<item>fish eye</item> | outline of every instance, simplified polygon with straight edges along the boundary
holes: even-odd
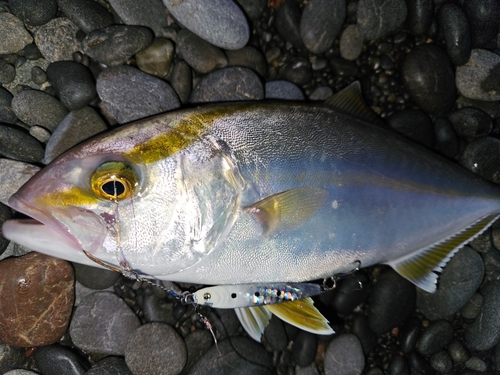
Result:
[[[136,174],[132,168],[122,162],[107,162],[98,167],[93,173],[91,177],[91,186],[94,193],[101,198],[112,200],[120,200],[130,198],[137,188],[138,184],[138,179]]]

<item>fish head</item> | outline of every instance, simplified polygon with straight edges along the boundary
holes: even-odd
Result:
[[[8,221],[3,228],[4,237],[39,252],[88,265],[99,266],[91,258],[101,261],[101,265],[118,269],[130,268],[145,276],[165,278],[196,263],[213,250],[232,222],[236,209],[240,188],[232,171],[234,166],[230,156],[217,140],[191,135],[189,140],[182,140],[186,133],[179,134],[172,122],[176,122],[167,116],[134,124],[96,138],[69,151],[44,168],[9,199],[9,206],[35,220]]]

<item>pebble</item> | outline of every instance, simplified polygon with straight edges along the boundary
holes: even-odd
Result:
[[[292,350],[292,355],[296,364],[303,367],[307,366],[312,363],[315,357],[317,348],[317,336],[309,332],[304,331],[300,330],[297,336],[294,340]]]
[[[80,44],[77,38],[78,27],[67,18],[63,17],[55,18],[38,28],[35,33],[34,36],[35,43],[43,57],[50,62],[72,60],[73,53],[81,49]]]
[[[296,48],[303,48],[304,46],[300,32],[300,25],[301,13],[299,7],[294,1],[284,1],[279,8],[276,14],[276,18],[274,24],[277,31],[286,41]]]
[[[461,108],[451,114],[448,118],[451,123],[458,134],[458,135],[468,139],[469,140],[487,135],[493,130],[493,122],[489,115],[480,110],[473,108]]]
[[[180,61],[176,63],[175,62],[168,78],[173,88],[177,94],[182,104],[188,103],[192,90],[192,80],[191,78],[192,74],[191,69],[187,63],[183,61]]]
[[[57,0],[60,11],[64,12],[65,16],[69,18],[79,29],[86,33],[88,33],[98,29],[106,28],[114,23],[113,16],[103,5],[93,0]]]
[[[236,0],[236,1],[243,9],[248,17],[252,20],[258,20],[264,11],[267,5],[267,0]]]
[[[360,0],[358,4],[357,13],[357,24],[365,40],[369,40],[383,38],[397,30],[402,25],[406,18],[407,14],[407,8],[406,1],[402,0]]]
[[[191,103],[228,101],[249,100],[261,100],[264,96],[264,88],[257,74],[248,68],[240,67],[230,67],[221,69],[208,74],[201,79],[193,90],[190,99]]]
[[[16,116],[12,109],[11,105],[13,96],[9,91],[2,87],[0,87],[0,121],[3,122],[10,123],[14,124],[17,120]]]
[[[39,370],[44,375],[58,375],[62,374],[67,375],[81,375],[86,374],[86,371],[90,368],[90,364],[82,357],[70,349],[59,344],[53,344],[51,345],[37,348],[34,355],[35,363]]]
[[[330,87],[324,86],[316,88],[309,96],[309,99],[315,101],[323,101],[327,99],[333,95],[333,91]]]
[[[34,371],[27,370],[21,369],[14,369],[3,374],[6,375],[39,375],[39,373]]]
[[[460,311],[461,315],[466,319],[470,319],[472,320],[476,318],[479,314],[481,310],[484,300],[483,296],[479,293],[474,293],[471,297],[470,299],[467,303]]]
[[[415,286],[391,269],[386,269],[381,275],[373,286],[369,299],[369,306],[368,317],[371,329],[377,333],[385,332],[401,324],[407,319],[413,308],[415,303]]]
[[[14,66],[2,60],[0,60],[0,84],[8,84],[12,82],[15,78],[16,74],[16,71]]]
[[[50,132],[46,129],[42,127],[35,125],[36,126],[31,126],[29,130],[29,134],[40,142],[45,143],[49,140],[51,136]]]
[[[290,82],[282,80],[277,81],[273,81],[265,83],[265,99],[274,99],[297,100],[305,100],[304,96],[300,88],[294,84]]]
[[[387,118],[387,122],[393,129],[418,143],[422,144],[427,147],[432,149],[435,143],[434,136],[434,126],[430,117],[423,111],[415,109],[406,109],[395,113]]]
[[[387,371],[388,375],[410,375],[410,370],[408,364],[406,360],[403,356],[395,356],[391,362],[390,363]]]
[[[347,333],[348,334],[339,334],[329,343],[325,353],[324,365],[325,375],[360,375],[363,371],[365,364],[365,360],[360,342],[355,335]]]
[[[461,7],[457,4],[449,3],[441,7],[439,14],[439,23],[445,39],[445,44],[447,53],[452,63],[456,66],[464,65],[469,60],[471,52],[471,38],[468,20],[466,15]]]
[[[123,22],[128,25],[134,25],[145,26],[153,30],[156,36],[163,36],[164,31],[169,25],[168,16],[164,5],[161,0],[143,0],[139,1],[131,0],[110,0],[109,3],[113,9]]]
[[[473,49],[474,48],[494,49],[498,47],[498,21],[500,18],[500,4],[495,0],[466,0],[462,2],[462,6],[468,18],[471,33]]]
[[[410,368],[410,373],[413,375],[431,375],[435,373],[432,367],[428,361],[416,352],[411,352],[407,357]]]
[[[285,350],[288,344],[288,340],[285,328],[282,320],[273,315],[270,321],[265,328],[264,333],[264,337],[266,342],[274,349],[272,350],[281,351]]]
[[[46,82],[47,82],[48,78],[46,73],[43,69],[38,66],[34,66],[31,70],[31,80],[37,85],[41,85]]]
[[[352,61],[356,60],[362,52],[363,48],[363,37],[361,34],[357,25],[349,25],[342,33],[340,39],[339,45],[341,57],[347,60]]]
[[[308,59],[301,57],[297,57],[292,60],[288,63],[284,65],[280,70],[280,77],[285,80],[297,85],[302,85],[310,81],[312,77],[312,70],[311,65]]]
[[[370,329],[368,318],[364,315],[360,315],[356,314],[354,318],[351,333],[355,334],[359,340],[363,349],[363,353],[366,355],[369,355],[375,347],[377,342],[377,338],[374,332]]]
[[[468,169],[482,177],[494,183],[500,183],[500,140],[492,137],[482,137],[473,141],[466,146],[460,159],[461,163]]]
[[[25,57],[29,60],[37,60],[41,58],[42,56],[39,49],[38,48],[35,43],[30,43],[24,47],[24,53]]]
[[[33,39],[29,32],[25,28],[22,22],[15,16],[9,13],[5,12],[0,14],[0,35],[4,36],[0,40],[0,54],[8,54],[15,53],[23,49],[28,44],[32,43]]]
[[[442,373],[449,373],[453,368],[453,362],[450,356],[446,350],[441,350],[431,356],[430,360],[430,364],[437,372]]]
[[[120,65],[124,63],[136,53],[145,49],[153,42],[154,35],[150,29],[142,26],[114,25],[106,28],[93,31],[87,34],[82,42],[83,52],[95,60],[108,66]]]
[[[199,37],[216,46],[225,49],[240,49],[246,45],[250,36],[250,29],[244,14],[240,8],[231,0],[213,0],[209,2],[197,0],[186,0],[179,2],[176,0],[163,0],[163,2],[174,17],[184,26]]]
[[[320,54],[324,52],[333,44],[339,33],[346,17],[346,0],[309,0],[303,9],[300,21],[300,33],[303,43],[309,51],[315,54]]]
[[[466,347],[464,345],[461,340],[454,338],[448,345],[447,349],[452,359],[455,363],[463,363],[467,361],[470,357],[470,353]]]
[[[41,169],[36,166],[22,162],[0,158],[0,186],[3,186],[0,190],[0,202],[3,204],[8,205],[8,199],[35,174]]]
[[[435,353],[450,343],[453,337],[454,331],[452,324],[446,320],[438,320],[432,322],[420,335],[420,337],[417,343],[416,348],[422,355],[427,356]]]
[[[453,70],[446,52],[435,44],[424,44],[413,49],[406,57],[402,66],[402,72],[404,84],[414,102],[423,110],[437,116],[441,116],[450,112],[455,103],[456,97],[456,93]]]
[[[121,357],[110,356],[101,360],[91,367],[84,375],[134,375],[127,366],[125,360]]]
[[[114,355],[124,355],[127,342],[136,329],[140,326],[140,321],[133,311],[126,304],[126,303],[115,294],[110,292],[96,292],[84,297],[74,312],[69,329],[69,333],[74,344],[80,349],[86,351],[103,354]]]
[[[472,370],[479,372],[484,373],[487,369],[486,363],[484,361],[477,357],[472,357],[465,363],[465,367]]]
[[[179,107],[180,103],[175,92],[169,84],[162,80],[142,72],[139,70],[130,66],[122,65],[105,69],[99,76],[97,80],[97,92],[107,111],[121,124],[163,112]]]
[[[309,365],[310,366],[302,367],[296,364],[295,371],[295,375],[320,375],[317,364],[314,362]]]
[[[166,76],[171,68],[175,53],[175,48],[173,43],[169,39],[161,38],[155,38],[152,44],[144,50],[137,53],[136,56],[136,62],[139,69],[144,72],[155,76],[161,78]]]
[[[56,0],[9,0],[10,11],[26,24],[32,26],[40,26],[46,23],[56,16],[58,8]]]
[[[177,333],[173,327],[165,323],[155,322],[145,324],[138,328],[131,336],[127,344],[125,351],[125,360],[127,365],[134,375],[175,375],[180,373],[186,364],[187,358],[187,351],[184,341],[181,336]]]
[[[408,27],[410,32],[414,35],[424,35],[430,27],[432,23],[434,14],[434,0],[407,0],[407,14],[406,23]]]
[[[225,52],[227,59],[227,66],[240,66],[249,68],[253,70],[263,77],[265,76],[268,68],[266,58],[260,51],[253,47],[248,46],[238,50],[226,50]]]
[[[40,162],[43,158],[44,149],[41,143],[30,135],[25,129],[15,125],[8,125],[0,124],[0,155],[16,160],[26,162]]]
[[[188,335],[185,339],[185,343],[187,351],[187,361],[183,372],[187,373],[196,362],[214,345],[214,341],[212,336],[209,330],[201,329],[197,329]]]
[[[439,151],[450,158],[456,158],[460,150],[460,146],[458,138],[456,133],[451,123],[445,118],[437,118],[434,123],[435,147]]]
[[[193,69],[199,73],[204,74],[211,72],[219,68],[227,67],[227,58],[221,49],[213,45],[186,29],[183,29],[178,33],[176,42],[179,50],[179,54]]]
[[[410,319],[402,326],[399,337],[400,348],[403,353],[408,353],[412,352],[415,348],[419,337],[420,331],[420,321],[416,319]]]
[[[500,64],[500,56],[492,52],[481,49],[473,49],[469,61],[464,65],[457,67],[456,72],[456,86],[460,94],[467,98],[472,99],[488,101],[500,101],[500,70],[497,68]]]
[[[358,272],[346,279],[339,282],[333,299],[331,303],[332,307],[339,313],[343,314],[347,314],[353,311],[357,306],[366,301],[370,292],[371,288],[367,278],[364,274]]]
[[[175,325],[176,321],[173,316],[174,304],[166,301],[157,297],[153,294],[144,296],[144,301],[142,305],[144,315],[144,319],[148,322],[162,322],[167,323],[171,325]]]
[[[4,259],[0,263],[0,273],[3,277],[0,281],[0,340],[6,344],[23,347],[42,346],[56,342],[66,331],[70,320],[74,297],[73,287],[74,281],[73,270],[68,262],[34,252],[21,257]]]
[[[75,276],[76,280],[86,287],[95,290],[100,290],[108,288],[114,285],[117,280],[121,275],[117,272],[101,268],[93,267],[76,263],[72,263],[75,270]]]
[[[13,369],[20,367],[23,363],[25,359],[25,350],[22,348],[16,347],[9,345],[0,342],[0,373],[4,374]]]

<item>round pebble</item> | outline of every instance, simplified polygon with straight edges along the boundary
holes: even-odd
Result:
[[[212,336],[209,330],[202,329],[198,329],[191,333],[185,338],[185,342],[187,351],[187,362],[184,369],[184,372],[188,372],[195,363],[214,345],[214,341]]]
[[[46,129],[42,127],[36,125],[29,128],[29,134],[39,141],[40,142],[45,143],[49,140],[51,136],[50,132]]]
[[[44,149],[40,142],[34,138],[25,130],[15,125],[6,125],[0,124],[0,155],[8,157],[12,159],[27,162],[40,162],[43,158]]]
[[[450,158],[456,158],[460,150],[460,146],[458,138],[456,133],[451,123],[447,119],[443,118],[437,118],[434,123],[435,144],[435,148]]]
[[[359,305],[367,300],[371,287],[366,276],[359,272],[346,279],[339,282],[332,303],[332,307],[339,313],[345,314],[349,313]]]
[[[455,363],[463,363],[467,361],[470,357],[470,353],[468,350],[460,340],[456,339],[452,339],[452,340],[448,345],[447,349],[452,359]]]
[[[68,19],[64,17],[58,17],[60,18],[55,18],[38,28],[34,35],[35,42],[42,55],[50,62],[62,61],[67,60],[72,60],[73,53],[81,49],[80,44],[76,36],[78,31],[78,27]]]
[[[75,274],[76,280],[80,282],[83,285],[91,289],[98,290],[105,289],[115,284],[115,283],[120,276],[121,275],[117,272],[101,268],[93,267],[80,264],[76,263],[72,263],[75,270]]]
[[[443,32],[445,40],[446,50],[451,61],[456,66],[464,65],[469,60],[471,52],[471,38],[468,20],[466,15],[460,6],[456,4],[450,3],[451,4],[446,4],[440,9],[439,16],[440,26]]]
[[[113,16],[104,6],[97,2],[92,0],[56,0],[59,8],[79,29],[86,33],[99,29],[105,28],[114,23]]]
[[[89,363],[82,357],[75,352],[68,348],[58,344],[52,344],[54,345],[45,346],[38,348],[35,352],[34,357],[36,365],[43,375],[58,375],[62,374],[69,375],[81,375],[86,374],[86,372],[90,367]]]
[[[179,32],[176,40],[180,55],[197,73],[205,74],[220,68],[227,66],[227,59],[222,50],[204,40],[185,28]]]
[[[164,29],[169,26],[169,19],[164,4],[159,0],[143,0],[139,1],[133,0],[110,0],[109,3],[113,9],[124,23],[128,25],[136,25],[145,26],[153,30],[156,36],[164,36]]]
[[[139,69],[146,73],[162,78],[167,75],[171,67],[175,52],[174,44],[170,40],[163,38],[156,38],[150,46],[144,50],[137,53],[136,56],[136,62]]]
[[[415,35],[424,35],[432,24],[434,12],[434,0],[407,0],[407,17],[406,21],[410,32]]]
[[[424,145],[429,148],[433,148],[434,144],[434,126],[430,117],[422,111],[414,109],[407,109],[405,110],[399,111],[387,118],[387,122],[393,129],[411,139],[414,141]]]
[[[16,71],[14,66],[2,60],[0,60],[0,84],[8,84],[12,82],[15,78],[16,74]]]
[[[417,343],[416,348],[422,355],[427,356],[435,353],[450,343],[453,337],[454,331],[453,327],[449,321],[443,320],[439,320],[437,321],[433,321],[420,335],[420,337]]]
[[[484,373],[487,369],[486,363],[484,361],[477,357],[472,357],[466,362],[465,363],[465,367],[472,370],[482,373]]]
[[[28,44],[32,43],[33,39],[32,37],[26,29],[20,19],[10,13],[4,12],[0,14],[0,35],[3,35],[0,39],[0,54],[8,54],[15,53],[23,49]]]
[[[412,352],[415,348],[419,337],[420,331],[420,321],[415,319],[411,319],[404,324],[401,330],[399,338],[400,346],[402,353],[408,353]]]
[[[240,66],[249,68],[257,72],[260,76],[264,77],[267,71],[267,64],[266,60],[264,56],[260,51],[253,47],[248,46],[238,50],[226,50],[225,53],[227,57],[228,66]]]
[[[359,340],[353,334],[339,334],[329,344],[326,350],[324,362],[325,375],[360,375],[365,367],[365,360]]]
[[[500,183],[500,140],[492,137],[483,137],[475,140],[468,144],[464,150],[461,159],[461,163],[468,169],[486,179],[494,183]]]
[[[340,46],[340,53],[341,57],[347,60],[353,61],[357,59],[361,53],[363,48],[363,38],[361,34],[357,25],[349,25],[342,33],[340,39],[339,48]]]
[[[490,51],[479,49],[472,49],[469,61],[464,65],[457,67],[456,72],[456,86],[460,94],[469,99],[492,101],[500,101],[500,70],[497,68],[500,64],[500,56]]]
[[[402,25],[406,18],[407,14],[407,8],[406,1],[402,0],[360,0],[358,4],[357,13],[357,24],[365,40],[368,40],[382,38],[397,30]]]
[[[267,82],[265,86],[265,99],[274,99],[297,100],[304,100],[304,96],[300,88],[292,83],[287,81],[280,80],[276,81]]]
[[[57,15],[58,5],[56,0],[10,0],[9,3],[11,12],[25,23],[31,26],[40,26],[48,22]]]
[[[187,63],[183,61],[180,61],[176,63],[175,62],[168,78],[173,88],[177,94],[180,100],[183,104],[188,102],[192,91],[192,78],[191,80],[192,73],[191,69]]]
[[[30,43],[24,47],[24,53],[25,57],[29,60],[37,60],[41,58],[42,56],[39,49],[38,48],[35,43]]]
[[[491,132],[493,125],[492,119],[485,113],[475,108],[461,108],[451,114],[448,118],[458,134],[463,137],[471,139],[487,135]]]
[[[471,34],[473,48],[478,48],[493,49],[498,47],[498,21],[500,18],[500,4],[495,0],[463,0],[462,6],[468,18]]]
[[[121,357],[110,356],[101,360],[91,367],[84,375],[134,375],[127,366],[125,360]]]
[[[264,332],[264,336],[266,341],[274,350],[278,351],[282,351],[286,349],[288,341],[284,325],[282,320],[273,315],[269,323],[265,328]]]
[[[312,70],[311,65],[308,59],[299,57],[293,59],[290,63],[285,64],[280,70],[280,77],[285,80],[297,85],[302,85],[309,81],[312,77]]]
[[[31,71],[31,77],[33,82],[38,85],[41,85],[47,81],[48,79],[46,72],[41,68],[38,66],[34,66]]]
[[[13,369],[20,367],[24,361],[25,357],[25,351],[21,348],[5,344],[0,342],[0,373],[4,374]]]
[[[17,118],[15,114],[12,109],[11,105],[13,96],[9,91],[2,87],[0,87],[0,122],[13,123],[17,122]]]
[[[431,356],[430,361],[430,365],[439,373],[449,373],[453,368],[453,362],[449,354],[445,350],[441,350]]]
[[[309,332],[304,331],[300,330],[297,336],[294,340],[294,344],[292,348],[292,355],[296,364],[303,367],[307,366],[312,363],[314,359],[316,354],[317,344],[317,336]]]
[[[388,369],[388,375],[410,375],[410,370],[407,362],[403,356],[395,356],[391,362],[390,363]]]
[[[333,90],[329,87],[324,86],[316,88],[309,96],[310,101],[311,100],[318,101],[322,101],[326,100],[333,95]]]
[[[407,357],[410,368],[410,374],[426,375],[435,373],[433,369],[429,362],[419,354],[416,352],[411,352]]]
[[[360,342],[362,346],[364,355],[369,355],[375,347],[377,339],[376,334],[370,329],[369,322],[367,317],[363,315],[356,315],[353,322],[352,327],[352,333],[356,335]]]
[[[236,0],[236,1],[243,9],[248,17],[252,20],[257,20],[261,16],[265,9],[267,5],[267,0]]]
[[[300,32],[300,25],[301,13],[299,8],[294,1],[286,1],[282,3],[277,12],[275,22],[275,26],[278,33],[289,43],[296,48],[303,48],[303,43],[302,38]]]

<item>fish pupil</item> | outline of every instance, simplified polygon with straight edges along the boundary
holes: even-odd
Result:
[[[104,183],[101,187],[102,191],[106,194],[110,196],[114,196],[118,197],[125,193],[125,187],[123,183],[119,181],[115,180],[114,180]]]

